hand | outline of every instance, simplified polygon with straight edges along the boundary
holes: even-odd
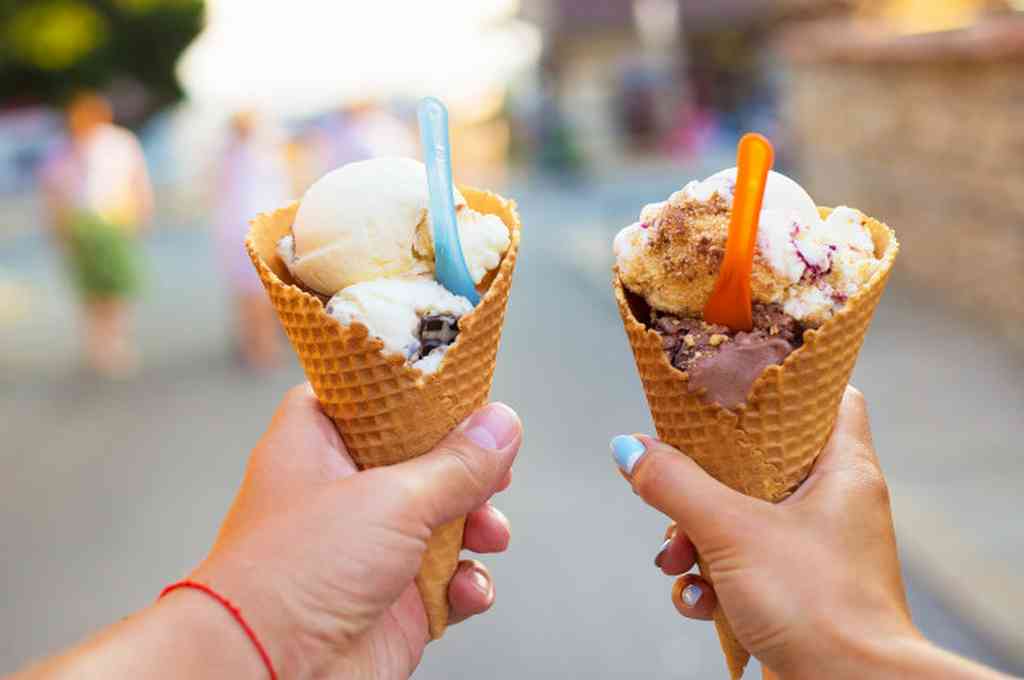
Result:
[[[508,521],[487,500],[511,482],[511,466],[521,442],[521,425],[513,410],[497,403],[480,410],[428,454],[403,464],[358,472],[331,421],[324,415],[308,385],[291,389],[251,457],[245,480],[211,553],[191,578],[211,585],[238,604],[266,646],[281,677],[409,678],[429,638],[425,613],[414,579],[432,529],[468,513],[463,546],[478,553],[504,552],[510,538]],[[448,589],[454,623],[485,611],[493,602],[494,590],[488,570],[476,561],[463,561]]]
[[[720,603],[742,645],[784,678],[855,677],[862,661],[875,648],[921,638],[912,624],[901,578],[887,488],[873,448],[864,398],[854,388],[847,388],[832,436],[805,482],[792,497],[776,505],[738,494],[710,477],[688,457],[658,441],[643,437],[629,454],[621,443],[616,457],[637,493],[676,522],[655,562],[666,574],[679,575],[693,567],[698,550],[714,578],[714,589],[697,575],[684,575],[676,583],[673,600],[681,615],[707,620]]]

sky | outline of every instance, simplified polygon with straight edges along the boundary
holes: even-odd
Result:
[[[417,96],[434,93],[457,107],[460,100],[471,100],[491,92],[540,57],[540,33],[535,27],[514,18],[519,3],[515,0],[444,0],[436,3],[417,0],[375,0],[371,2],[323,2],[319,0],[211,0],[206,28],[184,54],[178,66],[179,77],[192,100],[224,108],[253,107],[284,114],[316,113],[350,100],[398,95]]]

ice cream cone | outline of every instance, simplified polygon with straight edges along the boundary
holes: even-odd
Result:
[[[276,242],[291,229],[298,203],[254,218],[245,244],[302,366],[326,414],[334,421],[351,456],[361,469],[399,463],[427,452],[488,399],[520,238],[520,224],[514,203],[489,192],[460,187],[472,209],[499,216],[509,228],[511,243],[498,269],[483,283],[488,286],[478,307],[460,320],[459,334],[438,371],[428,376],[409,366],[403,357],[383,353],[383,343],[360,324],[344,326],[325,312],[324,298],[298,286],[276,253]],[[429,619],[431,637],[441,637],[448,623],[447,587],[457,567],[462,542],[464,518],[435,530],[416,579]]]
[[[673,367],[666,356],[660,335],[642,322],[647,310],[645,301],[625,289],[616,272],[613,285],[623,323],[631,345],[659,438],[691,456],[705,471],[735,490],[771,502],[779,502],[791,494],[805,479],[834,426],[839,405],[876,306],[883,292],[899,248],[894,232],[885,224],[867,219],[881,265],[873,276],[833,317],[818,328],[805,332],[803,345],[787,357],[781,366],[769,366],[755,382],[745,404],[732,411],[705,402],[699,395],[688,390],[688,374]],[[736,638],[720,607],[715,614],[715,623],[733,680],[740,678],[750,656]],[[701,562],[701,573],[713,583],[714,576]]]

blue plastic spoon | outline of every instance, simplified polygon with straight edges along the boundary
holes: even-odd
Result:
[[[475,306],[479,303],[480,298],[465,261],[458,232],[455,208],[447,109],[438,99],[428,97],[420,101],[417,109],[420,133],[427,173],[430,204],[430,215],[433,227],[436,280],[450,291],[466,298]]]

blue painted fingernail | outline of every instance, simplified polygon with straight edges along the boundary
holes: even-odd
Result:
[[[703,595],[703,591],[701,587],[694,584],[689,584],[682,590],[681,597],[682,601],[689,607],[695,607]]]
[[[654,560],[654,564],[659,568],[661,567],[661,563],[669,546],[672,540],[673,539],[669,538],[662,544]]]
[[[611,440],[610,444],[614,459],[620,469],[627,475],[631,474],[635,466],[646,450],[642,442],[634,436],[628,435],[619,435]]]

